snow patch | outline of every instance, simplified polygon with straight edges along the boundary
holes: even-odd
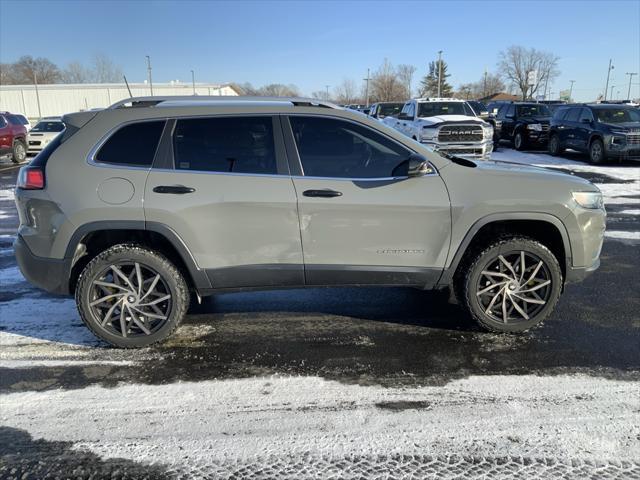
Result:
[[[620,214],[637,215],[640,215],[640,209],[626,209],[616,213]]]
[[[3,200],[14,200],[15,198],[15,194],[13,189],[0,189],[0,201]]]
[[[615,231],[605,230],[605,237],[613,238],[613,239],[625,241],[632,241],[634,244],[636,241],[640,241],[640,232],[622,231]]]

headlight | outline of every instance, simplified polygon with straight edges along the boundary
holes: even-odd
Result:
[[[529,130],[538,131],[542,131],[542,125],[539,123],[535,124],[530,124],[525,127]]]
[[[486,139],[491,139],[493,136],[493,127],[490,125],[486,127],[483,127],[483,138]]]
[[[588,192],[572,192],[573,198],[578,205],[584,208],[589,209],[599,209],[603,207],[603,197],[601,192],[597,191],[597,192],[590,191]]]
[[[436,135],[436,130],[432,128],[427,127],[423,127],[423,128],[420,135],[422,139],[433,139]]]

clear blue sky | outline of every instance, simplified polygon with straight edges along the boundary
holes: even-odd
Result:
[[[105,53],[121,66],[130,81],[143,81],[145,77],[145,54],[152,56],[154,81],[165,82],[174,79],[190,82],[190,69],[196,70],[196,80],[203,82],[250,82],[257,86],[269,83],[294,83],[306,94],[339,84],[343,78],[363,79],[368,68],[375,70],[386,56],[393,64],[405,63],[417,66],[416,78],[424,75],[428,63],[443,49],[453,85],[479,80],[485,68],[495,70],[499,52],[510,45],[521,45],[552,52],[559,56],[561,74],[551,91],[569,88],[569,80],[576,80],[573,97],[579,100],[590,100],[603,90],[609,58],[613,58],[615,67],[611,82],[622,97],[626,96],[628,77],[625,72],[640,72],[640,1],[540,1],[356,2],[334,1],[301,2],[249,1],[224,2],[206,1],[26,1],[0,0],[0,62],[13,62],[22,55],[43,56],[62,66],[72,61],[87,63],[95,52]],[[635,76],[631,96],[640,97],[639,79]]]

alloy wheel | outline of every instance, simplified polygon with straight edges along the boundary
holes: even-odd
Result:
[[[591,149],[591,158],[594,163],[597,163],[601,160],[602,156],[602,146],[600,142],[596,141],[592,144]]]
[[[552,290],[551,274],[546,264],[538,257],[530,252],[518,251],[501,255],[489,262],[480,275],[476,288],[476,295],[481,306],[485,313],[494,320],[506,324],[510,324],[527,321],[536,316],[545,306],[550,297]]]
[[[24,146],[21,142],[17,142],[15,146],[15,158],[17,161],[19,163],[24,161],[26,157],[26,150]]]
[[[148,266],[137,262],[121,262],[107,266],[92,282],[89,293],[89,304],[90,310],[99,326],[110,333],[127,338],[150,335],[159,330],[167,321],[170,315],[172,307],[172,296],[168,286],[160,274]]]

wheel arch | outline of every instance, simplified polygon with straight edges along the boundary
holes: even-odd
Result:
[[[79,275],[88,262],[103,250],[119,243],[136,243],[153,249],[161,253],[174,263],[183,274],[190,288],[198,291],[211,288],[206,272],[198,267],[196,262],[186,245],[175,231],[165,225],[154,222],[134,221],[96,221],[81,226],[73,233],[66,249],[65,258],[69,263],[69,292],[74,293]]]
[[[447,286],[451,284],[459,270],[474,253],[485,246],[492,240],[504,235],[515,234],[527,236],[539,241],[550,249],[557,258],[562,269],[563,277],[566,278],[567,271],[571,268],[572,262],[571,246],[567,230],[561,220],[551,214],[532,212],[517,213],[501,213],[489,215],[478,220],[467,232],[457,248],[451,259],[438,282],[438,286]]]

